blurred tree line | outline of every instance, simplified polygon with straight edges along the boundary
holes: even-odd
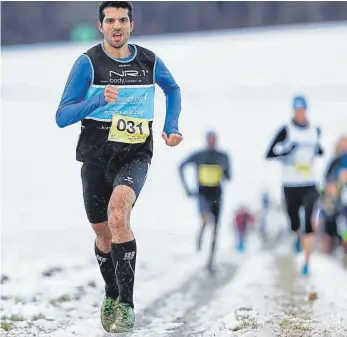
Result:
[[[206,30],[279,25],[285,25],[299,23],[314,23],[347,20],[347,2],[331,1],[294,1],[276,1],[272,2],[260,1],[215,1],[199,2],[187,1],[183,2],[167,1],[134,1],[134,18],[136,22],[134,35],[138,35],[187,32]],[[23,44],[84,39],[93,39],[101,36],[96,29],[98,2],[90,1],[45,1],[17,2],[1,1],[1,45]]]

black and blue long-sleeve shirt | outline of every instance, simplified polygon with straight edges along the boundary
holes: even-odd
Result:
[[[131,156],[138,156],[145,160],[150,161],[152,156],[152,125],[154,117],[154,104],[155,84],[159,85],[166,97],[166,117],[163,130],[166,134],[179,133],[178,126],[178,121],[181,109],[181,97],[180,88],[162,60],[152,52],[142,47],[135,45],[129,45],[130,56],[123,59],[116,59],[107,54],[102,43],[95,46],[79,57],[74,64],[67,81],[56,115],[56,121],[59,127],[64,127],[82,121],[81,133],[77,150],[77,160],[84,161],[92,161],[103,165],[110,160],[121,160]],[[116,85],[119,89],[118,99],[113,103],[105,102],[104,89],[109,84]]]
[[[230,162],[228,154],[214,150],[209,149],[200,151],[193,154],[183,161],[179,167],[180,177],[184,187],[187,193],[190,194],[189,188],[184,175],[184,168],[189,164],[195,165],[196,170],[196,177],[199,193],[209,197],[218,197],[221,193],[222,189],[221,185],[223,180],[230,180],[231,178]]]

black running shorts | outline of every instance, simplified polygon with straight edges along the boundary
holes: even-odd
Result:
[[[83,190],[83,195],[85,208],[89,222],[94,224],[108,221],[107,211],[109,202],[113,191],[117,186],[124,185],[133,189],[136,195],[136,199],[138,197],[146,179],[149,168],[149,164],[137,159],[126,163],[119,164],[116,168],[110,169],[103,168],[90,163],[83,163],[81,174]]]
[[[331,237],[336,237],[338,236],[337,221],[336,217],[332,217],[334,218],[327,219],[325,222],[324,226],[324,230],[327,235]]]
[[[213,198],[207,196],[203,194],[199,194],[198,197],[198,204],[201,216],[202,215],[209,214],[213,215],[214,219],[215,219],[215,223],[218,223],[220,212],[221,201],[221,197],[220,196]]]
[[[301,223],[300,214],[300,210],[302,206],[305,212],[304,223],[305,233],[308,234],[313,232],[311,220],[313,209],[315,203],[319,197],[319,194],[315,186],[305,186],[299,187],[284,187],[283,191],[284,193],[286,208],[287,212],[290,222],[292,231],[296,232],[300,231]]]

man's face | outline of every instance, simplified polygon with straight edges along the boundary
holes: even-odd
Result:
[[[216,145],[216,136],[212,134],[208,136],[207,140],[208,144],[208,148],[211,149],[215,149]]]
[[[343,184],[347,184],[347,169],[343,169],[339,174],[339,181]]]
[[[105,16],[103,22],[99,24],[99,30],[103,33],[104,37],[108,44],[115,48],[120,48],[128,42],[130,35],[133,30],[134,26],[134,21],[131,22],[128,15],[128,9],[120,8],[106,8],[104,11]]]
[[[347,152],[347,137],[342,137],[339,141],[337,148],[337,155],[339,155],[343,154]]]
[[[295,110],[295,114],[294,118],[297,123],[301,124],[305,124],[307,121],[306,114],[306,110],[302,108],[299,108]]]
[[[326,194],[331,197],[336,197],[337,193],[337,187],[335,183],[330,182],[326,184],[325,189]]]

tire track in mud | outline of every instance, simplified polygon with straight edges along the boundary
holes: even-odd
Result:
[[[182,285],[168,292],[153,302],[147,307],[136,315],[136,319],[135,328],[132,333],[127,333],[119,334],[119,337],[178,337],[201,336],[201,332],[193,332],[199,325],[201,317],[197,317],[196,313],[209,304],[213,300],[216,293],[224,286],[231,282],[235,274],[242,265],[224,262],[218,264],[215,274],[211,274],[205,269],[195,270]],[[280,230],[276,235],[263,242],[259,251],[266,251],[274,249],[283,239],[287,234]],[[106,333],[102,337],[110,337],[111,335]]]
[[[206,271],[198,271],[193,275],[182,285],[178,288],[173,290],[154,302],[141,313],[138,316],[136,328],[143,331],[142,336],[161,336],[182,337],[186,335],[185,331],[189,331],[196,321],[196,311],[210,302],[214,297],[215,292],[232,280],[239,266],[232,264],[224,263],[219,265],[214,274],[210,274]]]
[[[210,274],[205,270],[196,271],[193,275],[189,277],[185,283],[176,289],[169,292],[161,298],[155,301],[138,315],[135,331],[132,336],[150,337],[155,336],[180,337],[201,335],[201,332],[197,333],[192,333],[198,325],[201,317],[197,317],[196,313],[209,304],[214,298],[215,293],[222,287],[231,282],[238,268],[242,266],[231,263],[220,263],[215,274]],[[286,233],[280,230],[273,238],[263,243],[261,250],[272,250],[281,242]]]

